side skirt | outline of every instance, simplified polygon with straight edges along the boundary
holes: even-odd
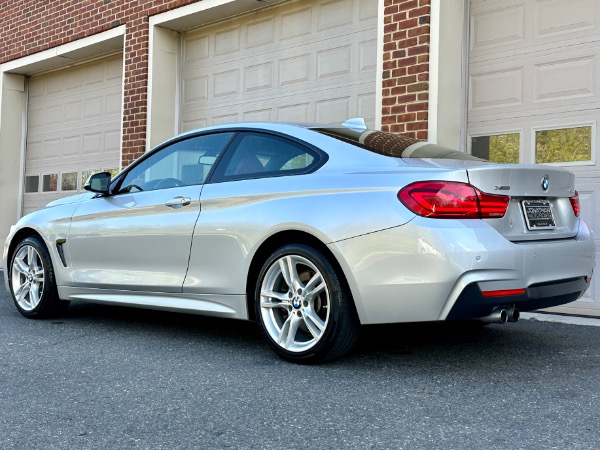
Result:
[[[236,319],[249,320],[246,305],[246,295],[199,294],[179,293],[145,292],[121,290],[109,290],[105,289],[58,286],[59,297],[64,300],[78,301],[152,309]]]

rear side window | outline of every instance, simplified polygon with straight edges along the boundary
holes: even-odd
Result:
[[[343,127],[327,128],[313,129],[316,131],[344,142],[375,153],[390,157],[413,158],[453,159],[468,160],[476,160],[481,161],[481,159],[465,153],[397,134],[374,130],[358,131],[353,130]]]
[[[244,132],[238,134],[216,169],[214,176],[211,181],[224,181],[248,178],[258,178],[307,173],[319,165],[320,155],[314,151],[299,143],[279,136],[253,132]]]

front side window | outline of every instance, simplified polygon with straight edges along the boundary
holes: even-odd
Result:
[[[319,155],[301,144],[278,136],[251,132],[239,134],[232,144],[231,149],[214,175],[217,180],[230,180],[246,178],[257,178],[305,173],[316,167],[319,161]]]
[[[156,152],[131,169],[120,184],[119,192],[132,192],[164,189],[182,186],[187,186],[203,184],[217,158],[230,141],[234,133],[218,133],[208,135],[196,136],[176,142]]]

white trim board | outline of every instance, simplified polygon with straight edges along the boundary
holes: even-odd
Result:
[[[43,51],[8,62],[0,65],[0,72],[5,72],[29,75],[71,65],[98,56],[123,50],[124,43],[123,39],[125,34],[125,25],[113,28],[113,29],[87,37]]]
[[[150,17],[149,22],[150,27],[158,25],[173,31],[183,31],[195,28],[246,13],[255,10],[261,9],[281,3],[287,0],[203,0],[203,1],[170,10]]]

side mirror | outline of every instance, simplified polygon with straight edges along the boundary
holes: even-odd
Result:
[[[105,195],[109,195],[109,189],[111,178],[111,174],[108,172],[102,172],[91,175],[85,184],[84,187],[85,190],[98,193]]]

